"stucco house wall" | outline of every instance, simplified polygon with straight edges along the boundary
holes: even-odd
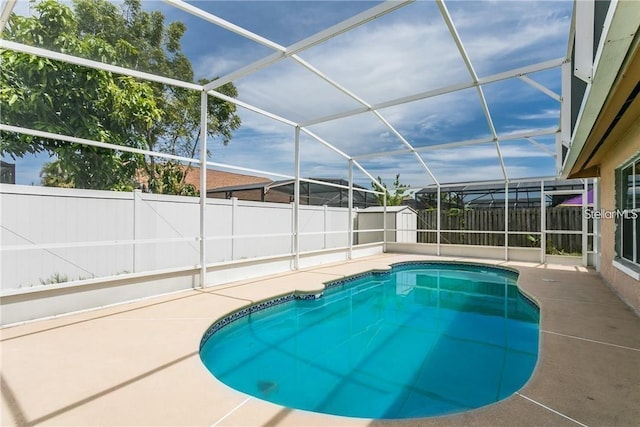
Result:
[[[601,275],[607,282],[620,296],[626,302],[634,308],[636,312],[640,312],[640,281],[634,279],[614,265],[613,261],[616,255],[615,241],[616,219],[601,219]],[[640,152],[640,122],[636,121],[622,138],[613,145],[612,149],[607,152],[600,165],[600,200],[602,209],[612,211],[616,209],[615,198],[615,170]]]

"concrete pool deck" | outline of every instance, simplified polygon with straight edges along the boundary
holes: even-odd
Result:
[[[140,426],[363,426],[367,425],[428,426],[432,425],[511,426],[615,426],[640,426],[640,318],[609,289],[595,272],[583,268],[511,262],[395,254],[384,254],[339,264],[327,265],[197,290],[186,291],[145,300],[1,329],[1,425],[44,425],[67,426],[113,425]],[[519,284],[522,290],[535,299],[541,308],[541,344],[538,364],[531,379],[524,388],[510,398],[488,407],[456,415],[434,418],[397,421],[383,421],[337,417],[284,408],[232,390],[210,375],[200,360],[198,352],[201,336],[214,321],[232,311],[254,302],[295,290],[308,291],[319,289],[324,282],[408,260],[463,260],[515,267],[520,271]]]

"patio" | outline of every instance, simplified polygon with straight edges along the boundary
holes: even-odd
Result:
[[[539,303],[541,311],[541,344],[538,364],[529,383],[511,398],[488,407],[453,416],[405,421],[386,421],[335,417],[284,408],[237,392],[220,383],[205,368],[198,357],[198,345],[204,332],[215,320],[240,307],[294,290],[321,290],[323,282],[409,260],[437,259],[432,257],[388,253],[364,258],[197,290],[189,290],[120,305],[39,321],[2,329],[2,425],[201,425],[230,426],[443,425],[612,425],[626,426],[637,425],[640,410],[640,318],[609,289],[594,271],[581,267],[485,260],[481,262],[514,267],[520,271],[519,287]]]
[[[71,188],[45,188],[14,180],[19,173],[33,167],[33,158],[18,162],[6,173],[14,182],[0,184],[2,273],[0,279],[1,425],[76,425],[349,426],[372,425],[637,426],[640,419],[640,284],[639,216],[623,221],[587,217],[586,212],[621,209],[640,214],[640,86],[636,79],[640,65],[640,2],[575,2],[573,10],[564,2],[530,6],[522,2],[388,1],[369,5],[359,1],[342,10],[321,2],[299,2],[295,5],[324,5],[331,14],[309,26],[306,17],[320,18],[317,11],[298,9],[285,16],[276,2],[235,2],[228,12],[222,2],[150,1],[148,7],[190,26],[185,45],[192,44],[205,80],[164,74],[146,61],[115,60],[32,41],[32,32],[16,23],[16,15],[32,15],[23,2],[7,0],[0,7],[1,51],[18,62],[5,60],[2,76],[13,76],[0,129],[3,141],[14,140],[18,159],[26,141],[41,141],[32,150],[52,157],[51,140],[64,149],[111,150],[114,160],[137,156],[145,168],[152,160],[199,167],[199,197],[140,192],[88,182]],[[345,418],[281,407],[233,390],[212,377],[199,358],[199,343],[208,326],[235,310],[294,291],[320,291],[325,282],[410,260],[467,261],[509,266],[520,270],[519,285],[540,307],[540,352],[537,366],[527,385],[505,401],[457,415],[400,421]],[[181,154],[135,133],[114,139],[76,126],[58,127],[58,112],[78,116],[95,109],[97,130],[112,118],[97,90],[86,94],[92,109],[76,103],[51,109],[48,125],[24,100],[35,98],[34,88],[47,95],[58,87],[45,81],[60,66],[87,80],[96,76],[184,95],[196,105],[190,150]],[[212,168],[292,183],[293,198],[282,204],[207,197],[208,173]],[[401,173],[408,192],[430,189],[434,218],[428,228],[389,226],[387,185]],[[230,146],[220,150],[223,138],[208,136],[212,101],[228,103],[243,121]],[[468,201],[448,197],[470,186],[491,186],[497,223],[473,222]],[[381,197],[380,227],[366,230],[358,220],[356,191]],[[555,198],[582,197],[575,226],[564,227],[549,220]],[[304,205],[304,188],[326,184],[345,197],[337,207]],[[519,223],[518,186],[532,189],[526,200],[537,211]],[[41,64],[37,82],[20,80],[34,69],[8,66],[26,59]],[[561,234],[577,240],[580,247],[565,251],[553,243]],[[581,180],[575,188],[555,188],[567,176]],[[464,227],[443,223],[457,209]],[[267,6],[236,16],[232,12],[250,4]],[[74,92],[84,81],[59,79]],[[232,97],[221,89],[232,82],[240,91]],[[411,231],[411,242],[396,236]],[[377,236],[364,244],[366,232]],[[491,234],[492,243],[478,241]],[[52,10],[64,2],[49,2]]]

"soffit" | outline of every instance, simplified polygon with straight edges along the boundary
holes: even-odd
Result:
[[[636,91],[639,83],[640,69],[640,40],[635,40],[633,53],[629,57],[623,72],[619,75],[597,120],[589,136],[570,173],[568,178],[584,177],[588,169],[593,174],[604,157],[628,131],[640,118],[640,97],[636,96],[629,104],[625,105],[630,96]]]

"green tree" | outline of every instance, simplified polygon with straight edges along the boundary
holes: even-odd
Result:
[[[111,73],[7,50],[0,50],[0,102],[3,106],[3,123],[132,147],[193,157],[197,149],[200,126],[200,95],[193,91],[117,75]],[[35,14],[31,18],[12,15],[2,36],[6,39],[187,81],[194,81],[191,64],[181,50],[180,41],[186,29],[183,23],[175,22],[165,26],[163,13],[142,11],[140,0],[125,0],[120,9],[104,0],[73,0],[73,9],[52,0],[44,0],[35,4]],[[2,132],[1,154],[19,158],[28,153],[46,152],[57,155],[56,166],[43,175],[49,176],[56,170],[69,177],[77,188],[130,189],[136,184],[135,178],[142,170],[150,189],[179,194],[184,190],[184,170],[180,176],[182,181],[173,186],[154,182],[167,179],[164,175],[176,177],[175,164],[139,155],[6,132]],[[235,105],[212,97],[209,101],[208,136],[220,138],[226,144],[240,124]],[[231,83],[218,89],[231,96],[237,96],[237,91]]]
[[[177,162],[172,161],[161,163],[155,163],[154,166],[155,179],[149,182],[149,187],[150,191],[155,193],[172,194],[188,196],[194,196],[198,195],[198,191],[194,185],[185,182],[186,174],[188,169],[184,167]]]
[[[60,162],[56,160],[56,161],[47,162],[43,165],[40,173],[41,183],[44,186],[52,187],[73,188],[75,187],[75,183],[72,177],[68,175],[64,169],[61,166]]]
[[[391,193],[388,189],[386,184],[382,180],[378,175],[377,180],[382,184],[384,188],[384,193],[386,193],[386,202],[387,206],[397,206],[401,205],[405,197],[408,193],[410,186],[400,183],[400,174],[397,174],[393,183],[393,192]],[[381,194],[376,194],[377,201],[380,206],[384,205],[384,199],[385,195]],[[372,182],[372,188],[375,190],[380,191],[380,188],[376,184]]]

